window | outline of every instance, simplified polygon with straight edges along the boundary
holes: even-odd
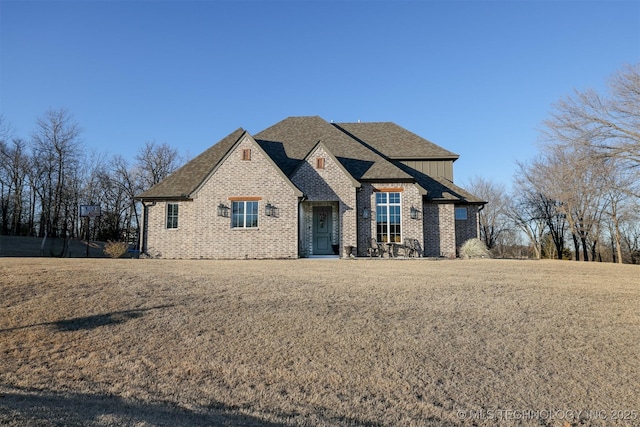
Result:
[[[253,228],[258,227],[258,201],[232,201],[232,228]]]
[[[401,242],[401,205],[400,192],[380,192],[376,194],[376,223],[377,241],[385,243],[390,242]]]
[[[242,160],[245,161],[250,161],[251,159],[251,149],[243,149],[242,152]]]
[[[174,229],[178,228],[178,211],[179,205],[176,203],[167,203],[167,216],[166,229]]]
[[[468,215],[466,207],[456,207],[455,210],[455,220],[466,220],[468,219],[467,215]]]
[[[318,158],[316,158],[316,169],[324,169],[325,167],[325,159],[320,157]]]

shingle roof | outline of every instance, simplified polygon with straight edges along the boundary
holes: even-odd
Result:
[[[438,201],[455,201],[476,204],[484,204],[486,202],[463,189],[444,177],[433,177],[423,174],[416,179],[420,185],[427,190],[427,196],[429,200]]]
[[[391,122],[373,122],[369,123],[339,123],[335,124],[336,127],[348,133],[391,159],[458,159],[458,155],[443,148]]]
[[[317,116],[289,117],[255,135],[254,139],[287,177],[291,177],[298,166],[320,141],[356,181],[401,182],[415,182],[426,190],[428,199],[439,201],[456,201],[474,203],[485,203],[445,178],[428,176],[400,163],[397,159],[456,159],[458,156],[390,122],[332,124]],[[144,200],[165,199],[189,199],[202,184],[234,145],[242,138],[246,131],[239,128],[182,167],[160,183],[135,198]]]
[[[283,171],[289,177],[301,161],[305,158],[318,142],[322,142],[341,163],[346,170],[357,180],[380,180],[384,179],[405,181],[412,180],[411,176],[383,157],[342,132],[318,116],[290,117],[255,135],[255,139]]]
[[[150,189],[140,194],[135,198],[150,200],[150,199],[185,198],[190,198],[195,190],[199,187],[202,182],[211,172],[232,146],[243,136],[246,130],[239,128],[205,151],[187,163],[168,177]]]

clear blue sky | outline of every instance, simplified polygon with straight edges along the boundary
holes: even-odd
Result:
[[[604,89],[607,78],[627,63],[640,62],[640,1],[233,1],[0,1],[0,108],[19,136],[30,138],[36,119],[50,108],[67,107],[83,129],[83,139],[89,151],[132,157],[145,141],[167,142],[192,158],[240,126],[254,134],[288,116],[315,115],[338,122],[369,121],[392,121],[462,156],[455,164],[455,181],[461,184],[476,175],[509,185],[516,160],[526,160],[537,152],[538,131],[554,102],[574,89]]]

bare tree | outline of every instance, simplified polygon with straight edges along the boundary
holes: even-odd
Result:
[[[0,114],[0,218],[2,234],[21,234],[23,230],[25,202],[26,184],[30,158],[26,142],[19,138],[14,137],[14,131],[12,127],[4,117]]]
[[[479,213],[480,238],[495,255],[504,256],[504,248],[499,246],[501,235],[507,233],[510,229],[510,222],[506,214],[507,195],[505,186],[480,177],[476,176],[465,185],[473,194],[488,202]]]
[[[563,144],[575,145],[579,144],[592,150],[603,157],[615,157],[640,171],[640,64],[626,66],[609,80],[609,93],[604,96],[593,90],[579,91],[561,100],[557,103],[551,116],[545,123],[547,139]]]
[[[598,240],[606,228],[602,222],[607,218],[611,220],[612,259],[621,260],[621,238],[619,228],[619,207],[627,194],[639,198],[637,188],[628,177],[629,173],[634,174],[636,183],[640,172],[640,67],[628,65],[610,78],[607,93],[601,94],[594,90],[578,91],[556,103],[550,118],[544,122],[542,136],[546,144],[543,148],[545,165],[556,171],[557,186],[547,194],[561,202],[560,208],[570,223],[577,261],[580,256],[579,246],[584,260],[595,259]]]
[[[71,207],[69,198],[68,187],[74,177],[73,172],[77,167],[82,153],[79,139],[80,129],[70,113],[66,109],[48,110],[36,123],[36,130],[33,135],[34,155],[34,161],[38,171],[44,174],[38,189],[42,206],[40,230],[50,233],[60,230],[66,231],[70,226],[66,215]]]
[[[556,210],[568,222],[574,246],[575,261],[580,261],[580,253],[585,261],[596,259],[596,249],[602,235],[604,214],[611,200],[607,196],[607,185],[612,179],[611,174],[614,170],[607,166],[618,160],[614,158],[595,155],[592,148],[581,143],[565,141],[561,143],[548,139],[546,144],[541,146],[542,153],[531,162],[525,173],[530,184],[546,197],[554,202]],[[544,135],[548,138],[553,133],[553,129],[548,129]],[[546,126],[553,126],[549,121]]]
[[[565,236],[568,226],[566,214],[563,212],[562,203],[552,196],[556,190],[557,178],[553,169],[547,162],[543,155],[527,163],[517,163],[518,167],[515,180],[515,189],[521,192],[521,196],[517,198],[520,202],[519,214],[512,212],[512,218],[516,218],[524,213],[527,215],[522,218],[529,221],[531,225],[536,225],[536,232],[549,233],[555,247],[555,252],[558,259],[562,259],[565,245]],[[545,230],[541,230],[537,225],[538,221],[543,221],[545,225]],[[522,221],[520,226],[522,229]]]
[[[633,194],[638,194],[638,182],[633,173],[627,168],[621,166],[617,158],[605,159],[602,163],[602,174],[604,198],[606,202],[604,205],[604,213],[608,219],[609,237],[610,235],[612,260],[619,263],[624,263],[624,258],[622,253],[623,247],[623,240],[621,229],[621,224],[630,219],[634,218],[633,212],[635,207],[633,203],[634,198]]]
[[[546,231],[553,242],[559,258],[563,254],[565,232],[570,230],[577,260],[602,259],[603,239],[609,237],[611,244],[611,259],[621,262],[623,258],[623,242],[631,241],[625,235],[625,227],[632,232],[626,209],[631,200],[640,198],[640,190],[636,184],[640,175],[640,65],[625,66],[610,79],[607,93],[601,94],[594,90],[577,91],[556,103],[549,119],[545,121],[542,136],[544,143],[539,156],[527,163],[520,163],[515,186],[519,193],[513,198],[517,201],[508,212],[514,221],[534,242],[539,236],[540,227],[530,228],[544,217]]]
[[[537,199],[537,195],[527,188],[516,188],[513,195],[508,201],[506,212],[508,216],[517,229],[523,232],[529,240],[535,258],[540,259],[542,255],[542,241],[547,225],[547,219],[541,213]]]
[[[17,138],[7,145],[4,141],[0,141],[0,184],[2,197],[1,201],[2,211],[2,234],[14,234],[18,235],[22,233],[23,217],[25,204],[25,192],[29,163],[29,156],[27,152],[27,145],[25,141]]]
[[[99,190],[101,195],[100,200],[100,205],[102,206],[100,222],[100,227],[97,238],[100,240],[121,240],[123,236],[123,221],[122,216],[128,209],[129,200],[122,186],[113,178],[110,170],[105,170],[99,174],[98,181]]]
[[[41,236],[45,234],[56,237],[59,233],[72,237],[89,236],[131,241],[134,235],[139,234],[139,207],[134,200],[134,196],[156,184],[178,168],[182,161],[177,151],[165,143],[148,142],[140,149],[133,165],[119,155],[107,162],[102,155],[86,155],[80,142],[80,128],[66,109],[48,110],[37,121],[30,145],[13,136],[13,129],[0,114],[0,233],[33,233]],[[92,221],[81,221],[79,217],[78,204],[95,204],[103,206],[103,216]]]
[[[604,177],[602,159],[594,158],[579,147],[575,148],[568,145],[547,145],[536,166],[540,170],[546,170],[546,175],[555,178],[547,181],[545,186],[546,194],[551,198],[559,202],[558,207],[559,212],[564,215],[568,221],[574,244],[576,261],[580,260],[580,248],[582,248],[582,257],[584,261],[589,261],[589,249],[596,246],[603,211],[604,191]]]
[[[3,115],[0,115],[0,154],[2,154],[0,157],[0,218],[2,225],[2,234],[7,234],[7,227],[9,211],[9,204],[11,197],[11,169],[8,163],[6,154],[9,150],[8,143],[13,134],[13,130]]]
[[[138,168],[130,166],[126,160],[121,156],[117,155],[112,160],[110,168],[110,176],[102,178],[108,179],[112,187],[111,194],[117,196],[113,201],[114,209],[113,213],[117,216],[118,227],[123,236],[126,241],[130,241],[132,233],[139,237],[139,215],[138,206],[134,199],[135,195],[142,191],[142,177]]]
[[[109,168],[108,161],[103,155],[93,152],[83,157],[83,161],[80,165],[77,172],[81,179],[81,184],[79,187],[78,205],[85,204],[93,205],[97,204],[103,207],[103,199],[102,176],[109,173]],[[95,239],[100,233],[102,226],[102,218],[98,217],[91,220],[78,217],[74,224],[77,229],[77,236],[85,236],[89,235],[91,239]]]
[[[622,215],[620,222],[620,229],[621,239],[624,244],[625,253],[627,261],[633,264],[637,264],[640,263],[640,205],[634,205],[628,206],[626,214]]]
[[[158,144],[154,142],[146,142],[144,146],[138,152],[135,158],[136,162],[135,166],[140,170],[141,176],[142,189],[146,190],[157,184],[181,166],[182,162],[177,150],[171,147],[166,143]]]

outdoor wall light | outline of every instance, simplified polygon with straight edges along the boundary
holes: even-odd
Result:
[[[362,212],[362,216],[364,219],[368,219],[370,216],[370,212],[368,208],[364,208]]]
[[[411,219],[418,219],[419,215],[419,211],[414,207],[412,206],[410,210],[410,215]]]
[[[265,207],[265,212],[266,216],[271,216],[276,217],[277,215],[277,210],[278,208],[268,202],[267,203]]]
[[[217,215],[223,217],[228,217],[230,208],[222,203],[220,203],[217,208]]]

